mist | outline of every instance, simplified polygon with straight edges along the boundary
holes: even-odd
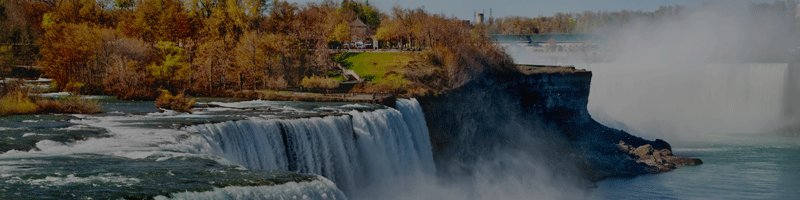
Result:
[[[617,27],[596,31],[605,38],[601,43],[600,60],[591,60],[573,52],[564,58],[548,58],[540,53],[529,52],[512,47],[506,49],[515,60],[521,60],[528,64],[571,65],[593,71],[593,75],[588,108],[593,118],[606,125],[627,131],[647,139],[664,139],[668,141],[695,142],[711,141],[725,134],[747,134],[768,132],[781,127],[790,121],[784,111],[788,53],[794,42],[789,33],[788,21],[794,16],[781,16],[773,13],[753,12],[749,3],[741,1],[724,1],[693,8],[677,17],[669,17],[661,20],[633,21],[621,28]]]
[[[592,183],[582,177],[583,173],[580,169],[581,160],[570,142],[552,127],[534,116],[526,115],[524,111],[511,107],[500,109],[475,109],[468,115],[483,121],[470,123],[459,123],[461,132],[454,143],[454,153],[438,157],[436,174],[426,174],[422,172],[394,179],[379,179],[355,195],[350,197],[354,199],[385,199],[394,200],[439,199],[447,200],[480,199],[591,199]],[[484,103],[465,103],[469,105],[488,105],[487,101],[503,105],[519,105],[519,100],[499,92],[490,99],[475,98],[471,95],[463,95],[471,100]]]

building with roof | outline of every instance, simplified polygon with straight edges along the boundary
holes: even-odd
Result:
[[[363,21],[358,18],[355,19],[355,20],[350,23],[351,36],[351,40],[355,42],[362,42],[367,41],[368,38],[369,40],[369,26],[363,22]]]

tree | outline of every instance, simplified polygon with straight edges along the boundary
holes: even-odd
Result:
[[[195,18],[190,15],[183,7],[181,2],[177,0],[142,0],[135,8],[131,16],[122,20],[117,26],[119,30],[129,37],[138,37],[150,42],[163,41],[167,41],[178,42],[178,40],[192,36],[197,28],[198,24]]]
[[[267,24],[267,30],[273,33],[282,33],[288,35],[296,35],[297,33],[296,13],[298,9],[296,3],[290,3],[283,1],[274,0],[271,9],[270,7],[269,18]]]
[[[328,40],[331,41],[343,42],[344,43],[351,41],[351,34],[349,22],[343,21],[341,23],[337,24],[333,31]]]
[[[281,76],[283,72],[283,68],[280,64],[281,56],[280,50],[282,41],[277,35],[271,34],[263,35],[252,31],[244,34],[237,45],[234,51],[236,56],[234,63],[237,68],[237,72],[243,80],[239,80],[239,89],[246,87],[245,84],[254,90],[258,84],[256,80],[260,79],[264,89],[284,89],[287,85],[286,81]]]
[[[85,23],[81,24],[55,24],[47,14],[43,23],[46,30],[41,40],[41,46],[42,60],[40,64],[45,68],[45,74],[50,77],[55,81],[57,89],[65,89],[77,92],[82,92],[82,87],[96,79],[95,75],[98,75],[102,73],[101,69],[93,67],[88,61],[93,59],[96,47],[103,43],[98,32]]]
[[[380,14],[376,8],[371,5],[367,2],[363,3],[351,0],[343,0],[341,4],[340,12],[346,12],[351,11],[355,14],[357,18],[362,20],[366,24],[368,25],[371,30],[377,29],[381,24],[381,18]]]
[[[183,49],[172,42],[162,41],[156,44],[157,53],[160,60],[147,66],[146,69],[148,73],[154,80],[158,88],[166,89],[170,89],[177,92],[177,91],[182,89],[182,87],[191,75],[190,66],[187,62],[186,56]]]
[[[208,94],[214,93],[215,89],[224,89],[225,77],[225,69],[230,67],[233,58],[230,53],[231,45],[236,43],[225,38],[214,38],[212,39],[208,39],[198,45],[193,62],[193,74],[192,83],[193,91]]]

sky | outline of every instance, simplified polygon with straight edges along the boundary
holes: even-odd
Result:
[[[581,12],[586,10],[599,11],[611,11],[630,10],[653,11],[662,5],[669,6],[679,5],[693,7],[712,0],[368,0],[370,4],[374,5],[383,12],[389,12],[393,6],[399,6],[405,8],[413,8],[424,7],[425,10],[431,13],[442,13],[448,16],[453,16],[465,20],[474,20],[474,12],[484,12],[488,18],[490,10],[493,17],[520,16],[536,17],[540,15],[551,16],[557,12],[569,13],[572,12]],[[288,0],[287,1],[302,4],[306,2],[320,2],[323,0]],[[771,2],[775,0],[743,0],[754,3]],[[728,2],[733,0],[726,0],[720,2]]]

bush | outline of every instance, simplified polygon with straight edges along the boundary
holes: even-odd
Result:
[[[69,96],[69,97],[58,99],[36,99],[35,103],[40,107],[39,112],[44,113],[60,113],[83,114],[92,114],[99,113],[103,110],[100,104],[97,100],[83,99],[76,96]]]
[[[407,80],[402,76],[398,74],[394,73],[390,74],[388,74],[375,82],[375,85],[379,88],[384,91],[387,91],[391,93],[396,94],[404,93],[406,88],[409,84],[409,81]]]
[[[265,87],[263,88],[268,89],[284,89],[288,87],[289,86],[287,81],[284,78],[280,77],[276,79],[270,78],[264,80]]]
[[[322,77],[313,76],[311,77],[306,77],[302,79],[301,84],[302,86],[306,88],[319,89],[324,91],[324,93],[327,93],[327,90],[333,89],[339,87],[339,81],[338,81],[334,79]]]
[[[102,109],[98,101],[94,100],[81,99],[75,96],[61,99],[37,99],[31,100],[24,91],[13,91],[0,98],[0,116],[19,114],[46,113],[59,113],[82,114],[91,114],[100,113]]]
[[[186,112],[191,113],[192,109],[190,108],[195,104],[195,100],[184,97],[184,94],[178,94],[177,96],[173,96],[172,93],[167,90],[161,90],[161,95],[156,99],[155,103],[156,107],[160,108],[169,109],[181,112]]]
[[[25,93],[21,91],[12,91],[7,93],[0,99],[0,116],[18,114],[26,114],[33,113],[38,111],[39,107],[31,101]]]

